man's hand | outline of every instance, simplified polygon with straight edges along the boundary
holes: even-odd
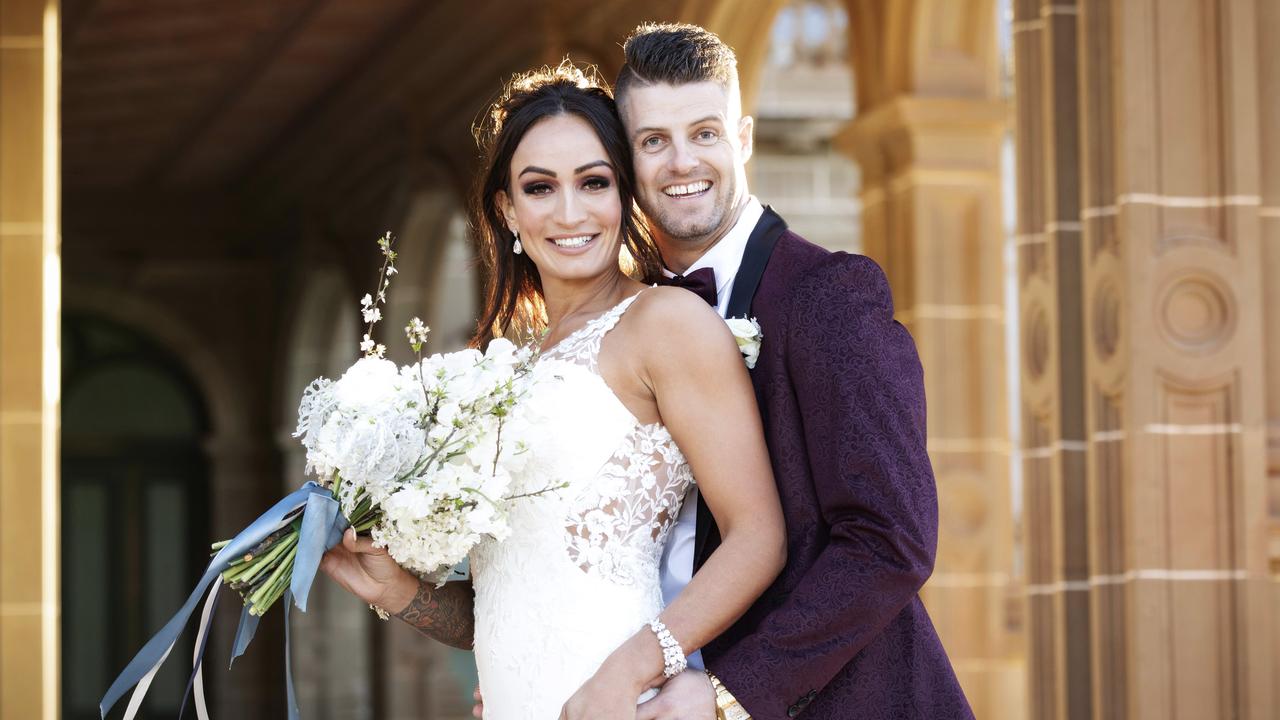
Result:
[[[716,704],[715,693],[708,678],[704,672],[690,668],[668,681],[662,688],[658,696],[640,705],[637,710],[636,720],[716,720]]]
[[[353,529],[348,529],[340,542],[323,555],[320,568],[345,589],[365,602],[375,605],[395,616],[406,608],[414,598],[420,581],[410,573],[399,566],[384,549],[374,547],[372,539],[358,537]]]

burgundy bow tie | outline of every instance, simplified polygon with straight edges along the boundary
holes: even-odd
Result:
[[[681,287],[692,291],[713,307],[718,307],[717,290],[714,269],[709,267],[705,267],[684,275],[678,275],[660,280],[658,284]]]

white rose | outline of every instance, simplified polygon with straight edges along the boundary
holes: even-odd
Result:
[[[352,365],[333,386],[334,398],[341,407],[359,409],[380,409],[393,402],[400,391],[399,372],[394,363],[387,360],[376,358],[362,358]]]
[[[485,358],[497,366],[509,368],[518,363],[521,359],[514,344],[505,338],[498,337],[491,340],[485,351]]]
[[[482,501],[467,513],[466,523],[470,530],[479,534],[493,534],[501,531],[505,521],[495,512],[493,507],[488,502]]]
[[[740,318],[729,318],[725,320],[729,327],[749,369],[754,368],[757,362],[763,338],[762,331],[756,319]]]

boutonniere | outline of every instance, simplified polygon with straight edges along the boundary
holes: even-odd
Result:
[[[757,362],[763,338],[761,327],[755,318],[727,318],[726,321],[733,335],[749,369],[753,369]]]

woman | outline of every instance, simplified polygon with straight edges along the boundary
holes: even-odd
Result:
[[[619,252],[624,244],[640,275],[652,280],[660,270],[658,252],[644,234],[633,201],[633,179],[627,138],[607,91],[568,64],[518,77],[495,105],[479,137],[487,159],[472,218],[491,280],[477,338],[523,326],[545,329],[540,362],[559,378],[552,397],[535,396],[548,418],[528,443],[552,480],[567,483],[561,492],[523,500],[511,511],[512,536],[502,543],[484,543],[472,553],[473,587],[454,582],[424,600],[424,587],[389,568],[387,556],[351,534],[325,560],[325,570],[362,598],[415,620],[434,636],[466,645],[466,627],[439,632],[450,614],[474,606],[473,640],[488,718],[634,718],[636,700],[680,670],[686,656],[728,628],[773,581],[785,561],[783,521],[751,385],[741,356],[723,320],[697,296],[683,289],[651,287],[624,274]],[[663,609],[658,577],[662,545],[694,476],[724,539],[676,601]]]

